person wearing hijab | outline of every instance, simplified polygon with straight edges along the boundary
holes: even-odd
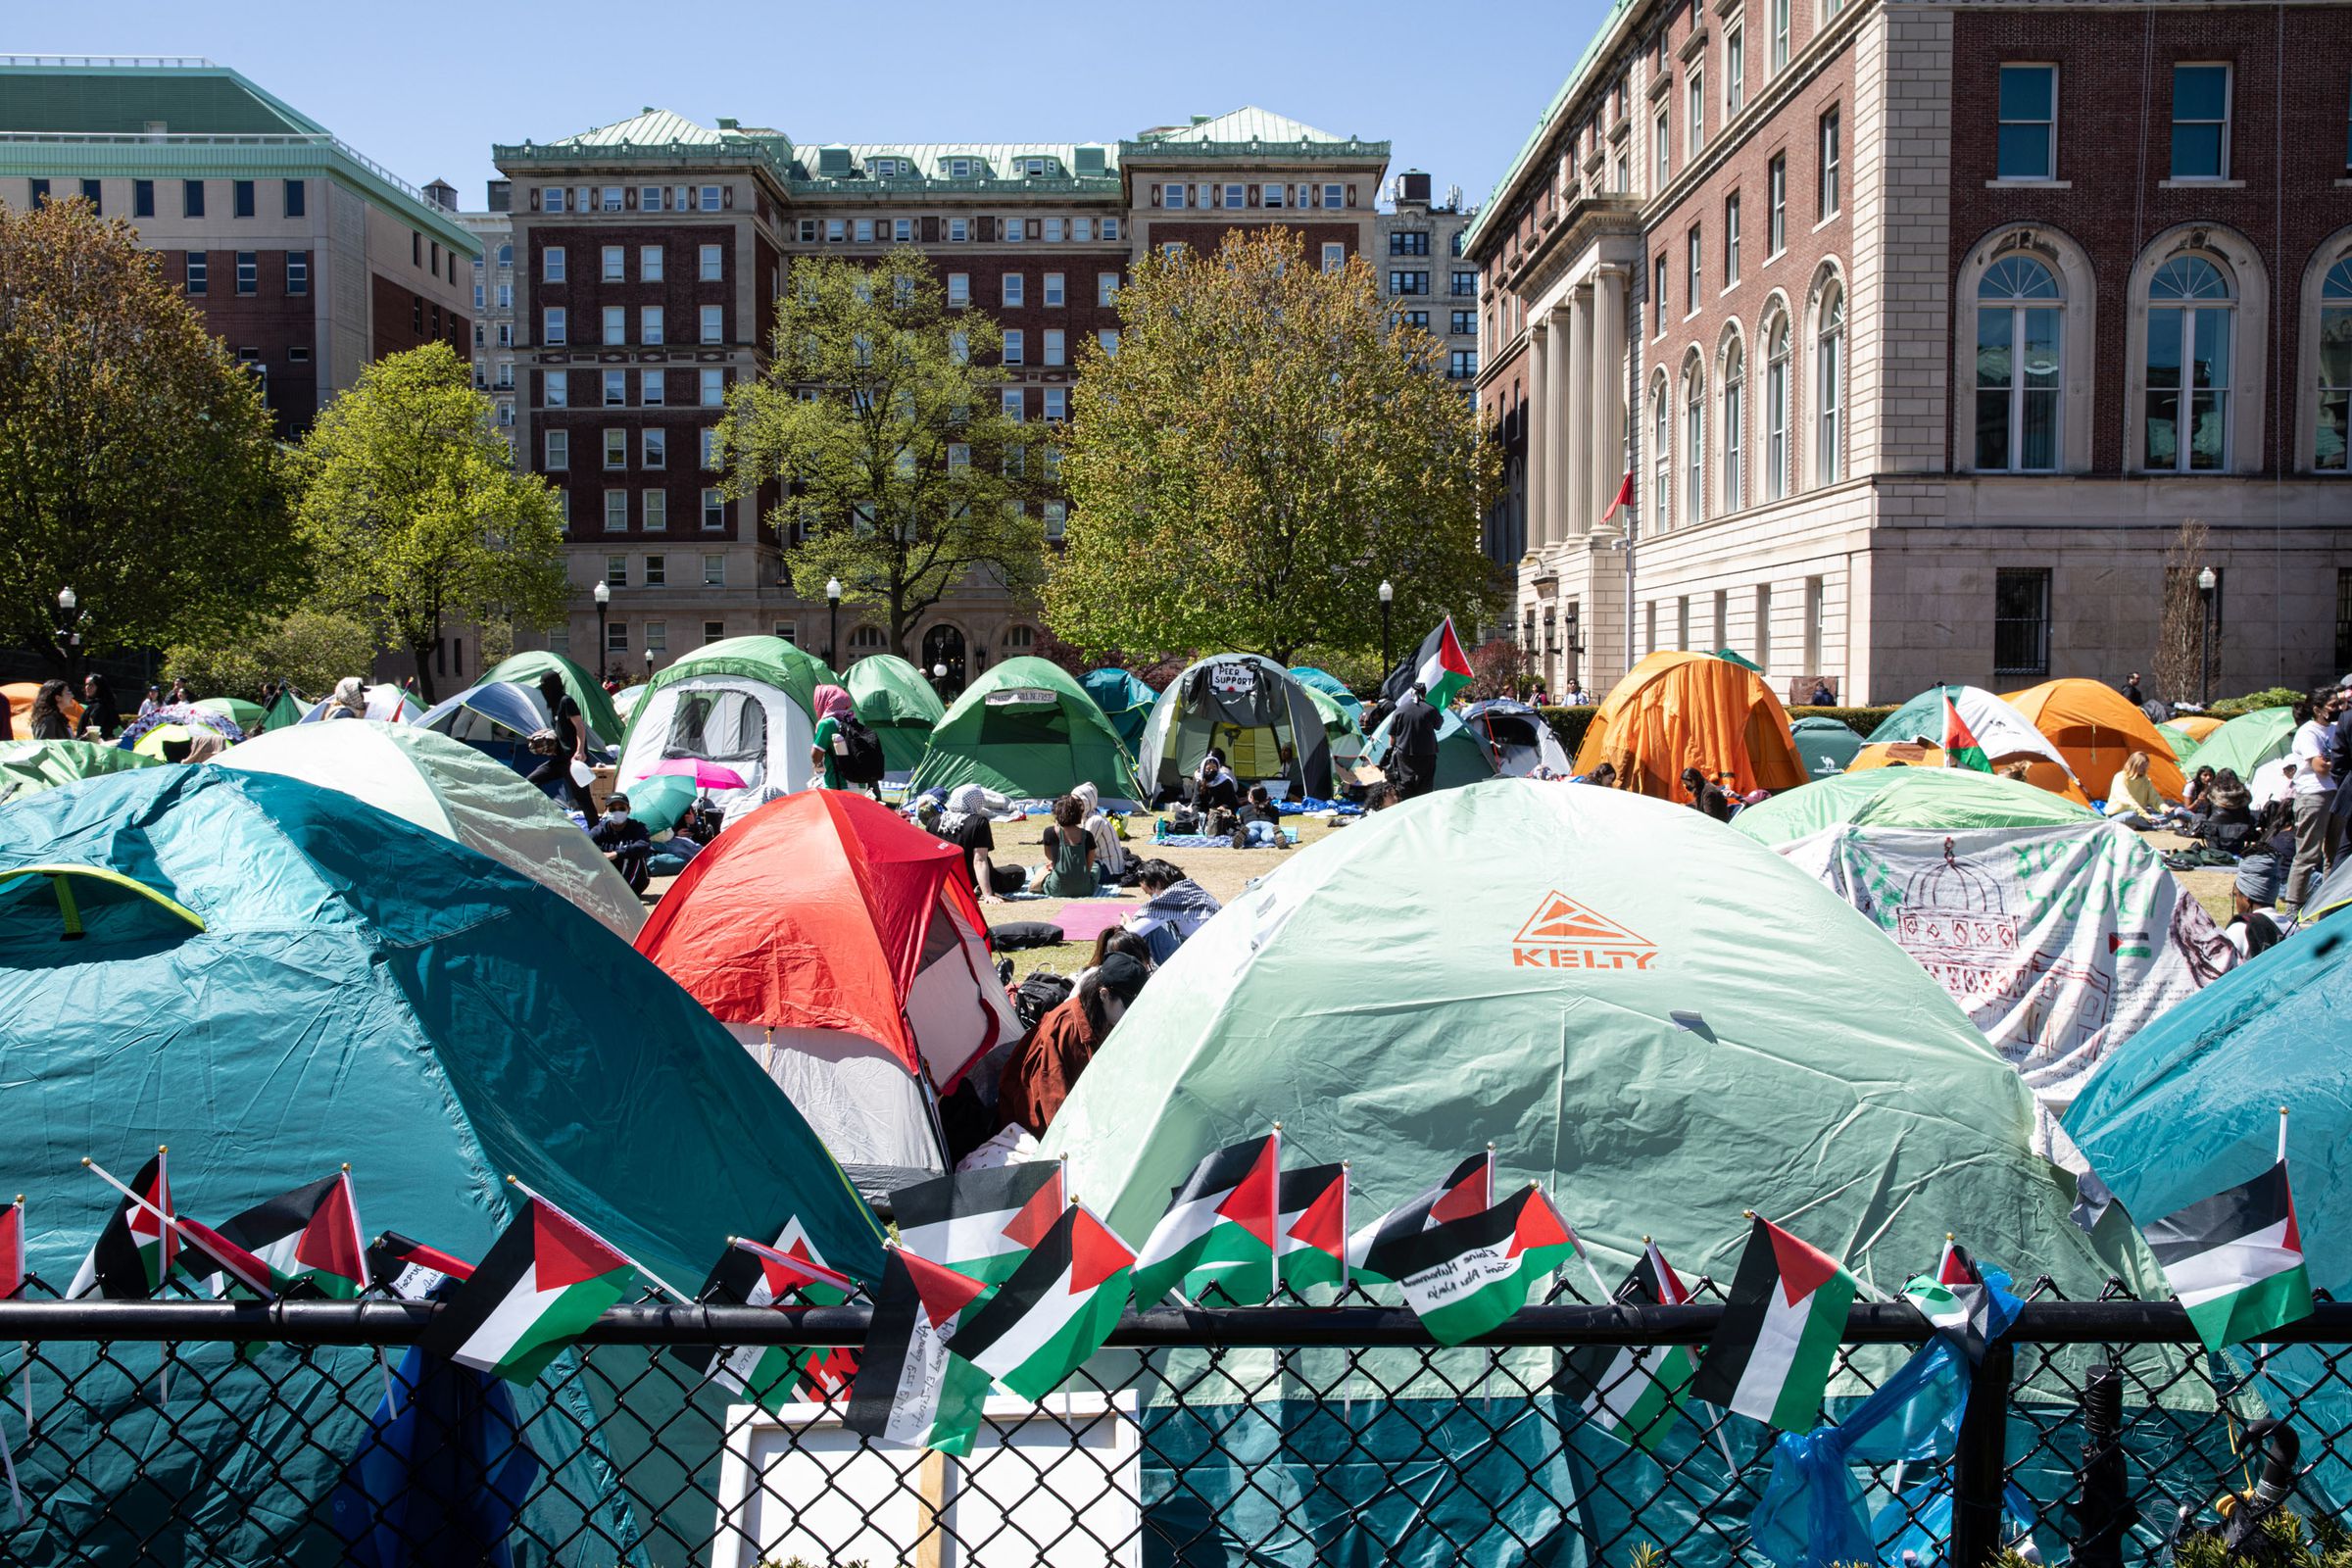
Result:
[[[1142,962],[1124,953],[1112,952],[1082,981],[1069,999],[1047,1013],[1033,1034],[1008,1056],[999,1083],[998,1114],[1003,1124],[1019,1126],[1042,1137],[1100,1048],[1144,985],[1149,973]]]
[[[841,720],[854,714],[854,702],[840,685],[826,684],[816,688],[812,697],[812,709],[818,719],[812,741],[811,768],[820,772],[824,789],[839,789],[845,787],[840,771],[840,761],[847,752],[847,743],[841,734]]]
[[[1074,785],[1070,796],[1080,804],[1082,815],[1081,825],[1093,839],[1096,847],[1096,867],[1105,885],[1115,885],[1123,879],[1127,870],[1127,857],[1114,828],[1101,808],[1099,789],[1092,781]]]

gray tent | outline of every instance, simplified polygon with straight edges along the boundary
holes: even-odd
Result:
[[[1335,784],[1324,720],[1306,687],[1279,663],[1251,654],[1221,654],[1195,662],[1166,686],[1154,705],[1141,744],[1139,777],[1147,794],[1180,787],[1211,748],[1220,751],[1237,779],[1289,782],[1308,797],[1330,798]]]

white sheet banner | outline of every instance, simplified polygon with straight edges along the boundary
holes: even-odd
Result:
[[[2056,1125],[2101,1058],[2167,1008],[2211,982],[2236,961],[2236,952],[2142,839],[2119,824],[2099,822],[2052,827],[1938,832],[1846,826],[1782,846],[1782,853],[1868,916],[1922,965],[1969,1015],[1996,1052],[2017,1068],[2036,1098],[2036,1151],[2080,1170],[2082,1164]]]

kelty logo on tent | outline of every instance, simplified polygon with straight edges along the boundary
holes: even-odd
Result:
[[[1645,970],[1658,954],[1653,943],[1555,891],[1548,894],[1512,942],[1512,966],[1611,970]]]

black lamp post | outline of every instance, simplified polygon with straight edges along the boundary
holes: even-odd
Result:
[[[597,650],[599,662],[597,674],[600,681],[611,668],[607,636],[607,622],[611,593],[609,583],[601,578],[594,585],[592,595],[598,616]]]
[[[1393,584],[1384,578],[1380,583],[1377,591],[1381,610],[1383,662],[1382,666],[1384,680],[1393,667],[1391,629],[1392,604],[1394,594]]]
[[[844,588],[838,577],[829,577],[825,585],[825,591],[828,602],[828,642],[826,656],[826,663],[837,671],[841,667],[838,661],[838,612]]]
[[[2200,706],[2210,704],[2211,673],[2210,653],[2215,590],[2218,584],[2218,575],[2209,565],[2199,571],[2196,581],[2201,600],[2200,663]]]
[[[655,661],[655,650],[649,646],[644,651],[644,659],[646,666],[646,677],[649,682],[654,672]]]
[[[70,673],[77,679],[81,675],[80,638],[79,625],[82,614],[75,592],[69,585],[60,589],[57,598],[59,616],[58,624]]]
[[[949,669],[944,662],[935,662],[931,670],[936,692],[945,700],[945,683]]]

